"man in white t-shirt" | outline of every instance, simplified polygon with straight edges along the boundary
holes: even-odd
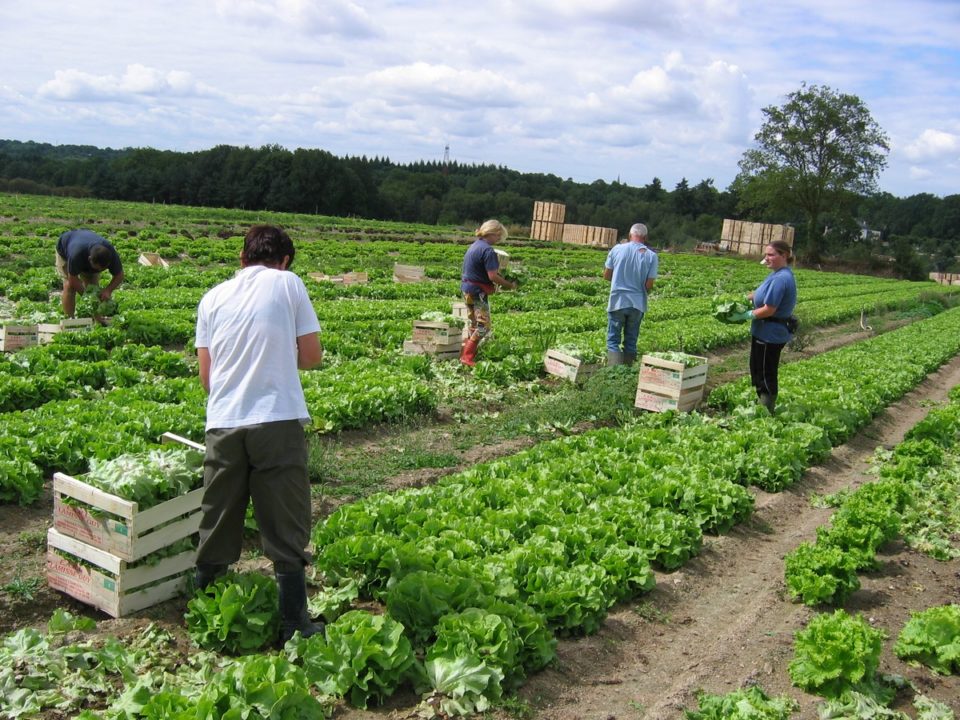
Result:
[[[241,271],[206,293],[199,304],[196,337],[201,382],[208,393],[203,510],[197,560],[197,587],[205,588],[239,559],[246,508],[252,498],[265,555],[273,561],[280,596],[281,644],[298,631],[307,637],[322,631],[322,627],[311,622],[306,610],[305,566],[312,560],[307,552],[311,519],[306,440],[303,425],[310,420],[298,372],[319,365],[324,354],[319,339],[320,325],[301,278],[289,271],[296,251],[287,233],[276,226],[256,225],[247,232],[240,258]]]

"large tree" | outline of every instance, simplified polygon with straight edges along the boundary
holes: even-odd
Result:
[[[802,210],[807,222],[806,255],[815,260],[820,254],[820,216],[827,212],[839,217],[853,207],[858,196],[876,191],[878,174],[886,165],[886,155],[889,150],[888,139],[858,96],[836,92],[827,86],[804,86],[789,95],[781,107],[770,106],[763,109],[765,121],[755,137],[756,147],[746,151],[739,164],[741,171],[735,182],[743,208],[761,208],[778,213]]]

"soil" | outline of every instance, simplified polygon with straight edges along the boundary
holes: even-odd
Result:
[[[598,634],[559,641],[557,663],[528,679],[510,708],[486,716],[500,720],[513,717],[541,720],[663,720],[683,717],[683,708],[696,708],[696,690],[719,694],[756,683],[771,695],[789,695],[800,701],[803,709],[793,717],[815,719],[818,699],[792,687],[786,668],[793,655],[793,636],[816,611],[788,601],[783,578],[783,557],[802,541],[814,539],[816,527],[827,522],[832,511],[812,506],[809,495],[830,493],[871,480],[867,463],[878,447],[891,447],[960,381],[960,358],[955,359],[886,411],[789,490],[775,495],[757,491],[756,511],[749,521],[723,536],[708,538],[701,554],[677,572],[658,574],[654,591],[614,608]],[[45,533],[50,524],[52,501],[49,493],[32,507],[0,506],[0,630],[0,634],[26,626],[42,627],[57,607],[98,620],[98,631],[124,636],[155,620],[179,637],[185,650],[189,647],[183,628],[184,599],[168,601],[128,619],[114,620],[45,586],[44,572]],[[938,562],[895,543],[882,553],[880,570],[861,576],[862,587],[845,604],[847,611],[863,613],[873,625],[889,633],[880,670],[904,675],[930,696],[960,712],[960,677],[938,677],[927,669],[907,666],[892,654],[893,641],[913,611],[960,600],[960,560]],[[334,715],[341,720],[412,718],[417,698],[406,692],[377,710],[363,711],[343,706]],[[784,360],[795,360],[858,339],[859,328],[846,327],[822,335],[803,353],[788,353]],[[478,445],[463,452],[464,463],[479,462],[522,449],[532,441],[520,438],[496,445]],[[746,365],[742,349],[710,358],[720,370],[711,381],[729,380]],[[457,468],[426,469],[401,474],[387,482],[394,488],[428,483]],[[268,568],[265,559],[246,552],[244,566]],[[357,436],[353,441],[376,451],[383,441]],[[326,498],[317,513],[326,514],[338,501]],[[902,696],[899,707],[910,712],[909,695]]]

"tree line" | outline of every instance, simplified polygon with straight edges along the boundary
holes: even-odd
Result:
[[[733,183],[726,191],[716,188],[711,178],[692,183],[685,178],[668,190],[656,176],[644,187],[600,180],[584,184],[550,174],[522,173],[502,166],[433,162],[399,164],[382,157],[338,157],[318,148],[289,150],[273,144],[257,148],[222,145],[198,152],[162,151],[148,148],[104,149],[95,147],[0,140],[0,190],[6,191],[186,205],[306,213],[435,224],[469,225],[494,216],[509,225],[530,226],[534,200],[565,203],[567,222],[616,228],[623,237],[633,222],[646,222],[657,247],[690,248],[698,242],[719,240],[723,218],[794,224],[797,228],[797,245],[801,255],[809,228],[803,210],[779,205],[762,206],[744,195],[743,183]],[[941,198],[927,193],[900,199],[886,192],[855,196],[833,212],[829,208],[818,216],[817,247],[826,253],[871,262],[883,247],[892,255],[898,246],[921,254],[912,273],[921,275],[928,267],[952,271],[960,245],[960,194]]]

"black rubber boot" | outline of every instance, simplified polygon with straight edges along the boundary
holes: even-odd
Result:
[[[623,364],[628,366],[632,366],[635,362],[637,358],[637,353],[628,353],[624,352],[623,355]]]
[[[759,396],[759,403],[768,409],[771,415],[775,414],[776,397],[762,392]]]
[[[195,576],[194,580],[196,589],[201,590],[205,589],[220,577],[226,574],[228,566],[224,565],[198,564],[196,568]]]
[[[277,572],[276,577],[279,593],[279,605],[281,618],[280,641],[282,647],[298,630],[305,639],[325,631],[323,623],[313,623],[307,612],[307,603],[305,574],[302,570],[298,572],[283,573]]]

